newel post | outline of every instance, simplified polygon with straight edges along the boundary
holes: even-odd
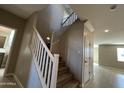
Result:
[[[52,75],[51,84],[51,88],[56,88],[57,80],[58,70],[59,58],[59,54],[54,54],[54,59],[53,66]]]

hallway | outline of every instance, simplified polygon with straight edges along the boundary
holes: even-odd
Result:
[[[100,66],[95,64],[94,67],[94,71],[95,75],[93,80],[89,82],[88,86],[86,87],[89,88],[124,88],[124,70],[122,70],[110,67]]]

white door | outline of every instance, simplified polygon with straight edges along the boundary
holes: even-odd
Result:
[[[93,42],[92,38],[92,34],[86,27],[84,30],[84,44],[83,42],[84,46],[84,62],[83,60],[84,64],[84,84],[87,83],[91,76],[92,70],[92,66],[91,68],[92,64],[92,55],[93,57],[92,52],[92,42]]]
[[[94,29],[91,25],[91,24],[87,22],[88,23],[85,23],[84,27],[84,31],[83,38],[84,36],[83,40],[84,38],[83,43],[83,47],[84,45],[83,50],[83,71],[81,72],[83,72],[82,76],[83,74],[83,80],[82,78],[83,82],[83,86],[88,82],[93,75],[93,33]]]

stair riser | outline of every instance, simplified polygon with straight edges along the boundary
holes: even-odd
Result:
[[[64,71],[60,71],[59,70],[58,75],[60,75],[64,74],[68,72],[68,70],[62,70]]]
[[[64,66],[64,68],[61,68],[60,66],[59,70],[58,75],[64,74],[70,71],[69,70],[68,68]]]

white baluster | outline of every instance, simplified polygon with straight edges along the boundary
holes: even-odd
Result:
[[[51,86],[49,87],[55,88],[56,86],[57,80],[58,68],[59,58],[59,54],[54,54],[54,59],[53,66],[52,75],[51,82]]]
[[[58,54],[54,54],[54,57],[43,40],[36,29],[35,27],[34,30],[32,38],[33,40],[31,42],[32,47],[31,49],[33,57],[32,61],[35,63],[38,74],[41,81],[42,86],[46,88],[47,87],[56,87],[57,78],[58,68],[59,55]],[[41,67],[42,64],[42,69]],[[47,79],[47,83],[46,81]]]

